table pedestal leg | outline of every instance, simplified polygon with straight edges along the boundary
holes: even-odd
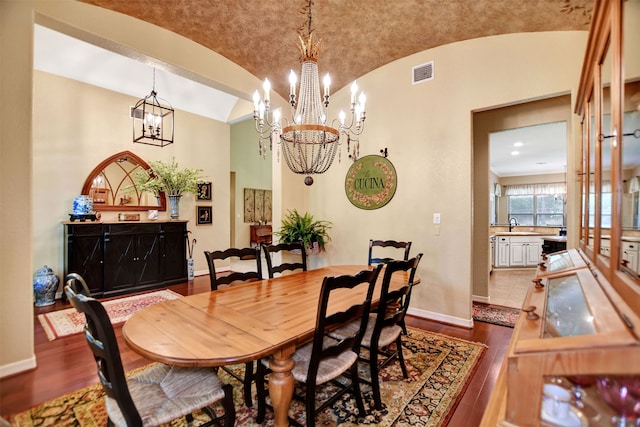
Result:
[[[271,358],[269,366],[272,372],[269,376],[269,393],[274,411],[274,425],[278,427],[289,426],[288,417],[288,412],[292,398],[294,389],[294,379],[291,371],[294,366],[294,362],[290,356],[291,352],[285,356],[283,353],[276,354]]]

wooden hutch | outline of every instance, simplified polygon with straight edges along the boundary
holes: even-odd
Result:
[[[581,200],[579,248],[547,255],[539,266],[524,303],[522,312],[514,330],[504,363],[482,421],[482,426],[524,426],[559,425],[541,413],[542,385],[551,382],[570,387],[582,378],[588,380],[584,401],[591,413],[572,406],[572,419],[559,423],[590,426],[611,425],[611,418],[619,414],[605,402],[594,383],[599,379],[610,376],[640,377],[640,280],[637,249],[640,233],[640,63],[640,0],[596,0],[574,113],[581,118],[581,165],[576,177],[580,182]]]

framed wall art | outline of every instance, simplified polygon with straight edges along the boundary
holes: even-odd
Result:
[[[256,189],[244,188],[244,223],[264,223],[271,222],[272,218],[272,190]]]
[[[198,185],[197,200],[212,200],[211,195],[212,183],[210,182],[199,183]]]
[[[196,211],[197,225],[203,225],[212,224],[212,206],[197,206]]]

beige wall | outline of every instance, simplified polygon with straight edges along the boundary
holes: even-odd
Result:
[[[361,139],[361,155],[376,154],[386,146],[398,176],[397,192],[389,204],[381,209],[370,211],[360,210],[351,205],[344,195],[344,178],[351,162],[345,159],[316,181],[310,192],[310,209],[317,217],[334,222],[333,239],[326,254],[320,255],[325,263],[361,263],[366,259],[367,243],[370,238],[412,240],[412,253],[425,253],[417,273],[423,280],[412,298],[412,310],[418,314],[462,325],[471,325],[471,306],[474,280],[473,265],[479,255],[486,257],[483,264],[488,276],[488,203],[479,212],[473,203],[476,198],[488,199],[488,166],[481,177],[475,176],[472,118],[473,112],[564,93],[576,92],[586,39],[585,32],[548,33],[516,34],[471,40],[440,47],[393,62],[358,79],[358,84],[367,94],[367,119],[365,132]],[[411,67],[434,59],[435,80],[411,86]],[[474,224],[477,217],[484,216],[484,246],[477,250],[474,245]],[[433,213],[441,213],[440,227],[432,223]],[[346,101],[335,98],[331,104],[337,109]],[[477,181],[482,179],[484,190],[476,190]],[[575,138],[569,125],[570,139]]]
[[[343,151],[341,163],[337,163],[310,187],[305,187],[300,176],[288,172],[285,164],[272,163],[274,198],[274,224],[280,224],[280,213],[292,207],[309,211],[319,219],[334,222],[328,253],[312,257],[311,266],[366,262],[367,242],[371,237],[413,240],[413,252],[425,253],[418,272],[423,281],[412,299],[413,310],[421,315],[471,326],[474,201],[474,195],[472,112],[520,101],[575,91],[586,40],[586,32],[516,34],[465,41],[422,52],[387,65],[357,79],[368,96],[366,129],[361,141],[361,155],[376,154],[385,146],[398,174],[398,190],[389,204],[380,210],[362,211],[350,204],[344,194],[344,177],[351,163]],[[36,268],[34,257],[47,252],[37,248],[36,222],[31,222],[35,190],[31,131],[32,38],[34,11],[39,21],[98,36],[219,82],[247,99],[261,82],[220,56],[173,34],[136,20],[81,3],[65,1],[1,1],[1,68],[2,99],[0,127],[1,142],[0,225],[0,375],[34,366],[33,345],[32,275]],[[435,60],[435,80],[413,86],[410,81],[411,66]],[[347,104],[348,89],[336,92],[332,101],[332,116]],[[187,165],[209,152],[190,146],[197,154],[178,152]],[[442,224],[436,228],[431,222],[434,211],[442,214]],[[214,181],[214,192],[225,193]]]
[[[49,265],[60,278],[63,274],[63,227],[60,222],[68,219],[74,197],[80,194],[83,185],[90,172],[105,158],[122,151],[129,150],[148,162],[159,160],[171,161],[174,157],[180,166],[201,169],[203,178],[212,182],[212,201],[196,201],[193,194],[184,194],[180,201],[180,218],[189,221],[188,228],[197,242],[194,255],[196,272],[207,272],[208,268],[202,252],[206,246],[217,247],[227,246],[229,242],[229,189],[230,125],[180,110],[175,111],[175,128],[174,143],[163,148],[142,144],[132,144],[132,124],[126,110],[138,100],[131,97],[46,73],[35,71],[34,76],[33,111],[34,126],[33,131],[33,234],[33,262],[36,269],[44,264]],[[212,206],[213,221],[211,225],[196,225],[195,215],[196,205]],[[124,209],[117,212],[103,212],[103,221],[117,220],[117,213],[128,211]],[[159,213],[160,219],[169,219],[169,210]],[[145,219],[146,211],[140,214]]]

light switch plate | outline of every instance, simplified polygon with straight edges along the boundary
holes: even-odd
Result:
[[[441,220],[440,213],[434,213],[433,216],[433,223],[436,224],[440,224],[440,218]]]

